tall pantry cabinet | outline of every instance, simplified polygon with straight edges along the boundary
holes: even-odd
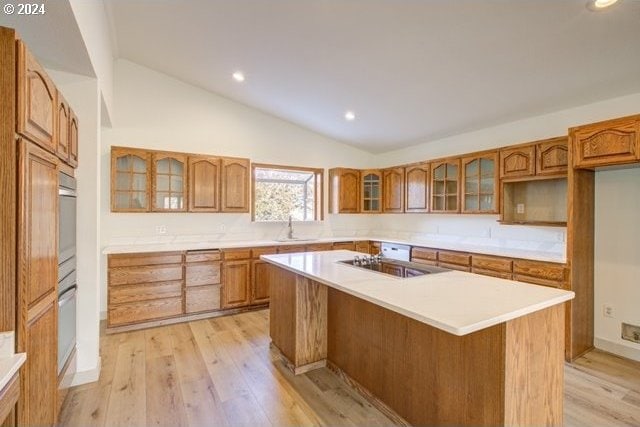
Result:
[[[58,300],[58,175],[62,167],[69,173],[77,163],[78,120],[43,68],[12,29],[0,27],[0,190],[4,196],[0,209],[0,331],[15,331],[16,351],[27,353],[27,360],[19,372],[20,398],[5,424],[50,426],[56,424],[58,383],[57,362]]]

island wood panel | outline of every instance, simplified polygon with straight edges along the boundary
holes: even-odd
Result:
[[[328,290],[327,286],[297,274],[295,286],[296,298],[295,304],[296,308],[296,339],[295,372],[299,373],[299,368],[326,360],[327,356],[327,312]]]
[[[0,392],[0,425],[3,426],[6,419],[8,425],[12,425],[12,421],[9,417],[12,413],[18,400],[20,392],[19,383],[19,373],[14,374],[14,375]]]
[[[328,356],[329,362],[412,425],[562,425],[563,367],[563,331],[564,305],[559,305],[463,336],[455,336],[335,289],[328,289]]]
[[[110,306],[108,310],[108,325],[109,327],[160,319],[181,315],[183,312],[183,297],[176,297],[174,298],[168,298],[148,300],[136,302],[129,302]]]
[[[270,311],[269,322],[270,335],[272,342],[289,361],[295,361],[296,338],[297,336],[295,327],[296,315],[296,274],[270,264],[267,267],[268,281],[270,285],[270,303],[269,307]]]
[[[561,425],[563,420],[564,350],[564,334],[565,306],[561,304],[506,322],[504,349],[505,353],[504,362],[505,383],[504,390],[505,411],[504,424],[509,426],[518,425]]]
[[[24,42],[18,39],[17,44],[18,57],[17,62],[17,132],[29,139],[51,153],[56,153],[57,149],[56,133],[57,90],[53,82],[43,68],[37,61]]]
[[[17,232],[16,228],[17,218],[17,152],[15,144],[16,114],[15,96],[16,90],[16,69],[15,32],[11,29],[0,27],[0,191],[2,198],[0,205],[0,267],[0,331],[8,331],[15,330],[16,312],[16,293],[15,288],[16,266],[16,240]]]

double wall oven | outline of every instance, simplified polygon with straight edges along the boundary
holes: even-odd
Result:
[[[58,260],[59,264],[58,271],[58,372],[59,374],[71,355],[76,344],[76,296],[77,292],[76,269],[76,179],[62,172],[59,176],[59,220],[58,233],[59,239]]]

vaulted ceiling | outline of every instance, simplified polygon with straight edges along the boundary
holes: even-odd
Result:
[[[640,91],[640,0],[623,0],[603,12],[588,11],[585,0],[194,0],[106,0],[119,56],[369,151],[380,152],[425,140],[467,131]],[[230,76],[238,69],[246,74],[244,83],[235,82]],[[357,119],[350,122],[343,119],[345,111],[354,110]]]

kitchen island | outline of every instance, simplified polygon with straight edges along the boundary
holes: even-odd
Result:
[[[350,251],[265,255],[260,258],[270,263],[268,278],[271,289],[271,316],[270,331],[272,342],[281,352],[296,374],[325,366],[333,369],[397,422],[420,425],[561,425],[563,415],[563,365],[565,302],[573,298],[573,292],[454,271],[408,278],[398,278],[339,263],[359,254]]]

